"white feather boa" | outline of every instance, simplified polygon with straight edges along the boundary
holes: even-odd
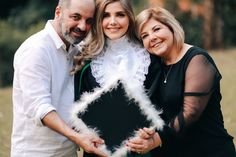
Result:
[[[117,87],[118,83],[118,80],[123,84],[126,95],[129,99],[133,99],[137,104],[141,111],[143,115],[145,115],[147,119],[151,122],[151,127],[155,128],[159,130],[162,130],[164,123],[164,122],[160,117],[161,111],[157,111],[146,94],[144,88],[138,83],[127,81],[130,79],[113,79],[104,86],[100,88],[95,88],[93,92],[87,92],[82,94],[80,100],[76,102],[74,107],[72,111],[72,124],[76,129],[77,130],[83,133],[94,134],[99,137],[99,130],[96,128],[91,128],[85,124],[82,120],[77,117],[78,113],[82,113],[86,111],[87,106],[97,99],[103,94]],[[111,157],[121,157],[126,156],[129,150],[125,147],[125,141],[123,141],[119,147],[117,147],[115,152],[111,154],[111,151],[107,149],[105,145],[100,146],[99,149],[100,149],[107,153]],[[133,137],[137,136],[135,130],[134,132]]]

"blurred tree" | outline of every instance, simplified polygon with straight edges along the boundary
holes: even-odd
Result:
[[[56,5],[57,1],[49,4],[46,0],[35,1],[33,0],[29,0],[26,6],[20,5],[12,9],[9,14],[8,18],[4,20],[0,20],[0,76],[0,87],[10,85],[12,84],[13,74],[13,60],[14,54],[17,49],[24,40],[32,34],[40,30],[45,26],[46,20],[54,17],[54,9]]]
[[[14,24],[14,25],[18,26],[18,29],[26,29],[30,26],[39,22],[40,21],[46,21],[46,19],[53,18],[54,16],[54,8],[52,8],[52,6],[45,3],[46,2],[30,0],[26,6],[19,6],[15,8],[12,9],[10,15],[8,19],[10,23]],[[41,6],[43,7],[38,7]]]
[[[223,5],[220,0],[204,0],[204,5],[203,3],[204,9],[204,13],[206,14],[203,14],[204,22],[203,29],[204,27],[203,36],[203,44],[204,48],[209,49],[218,48],[222,48],[223,46],[223,36],[222,38],[223,33],[222,30],[223,26],[221,10],[222,5]]]
[[[49,8],[54,9],[56,5],[58,2],[58,0],[49,1],[47,0],[36,0],[38,1],[28,0],[2,0],[2,5],[0,5],[0,18],[3,19],[7,19],[10,15],[13,9],[15,8],[19,8],[19,7],[23,8],[27,6],[29,2],[29,1],[33,1],[31,2],[38,4],[37,9],[41,10],[40,9],[40,7],[45,8]],[[49,10],[48,13],[52,15],[54,14],[51,14],[53,10]]]
[[[179,10],[177,5],[177,1],[175,0],[165,0],[164,7],[165,8],[169,10],[172,14],[176,15],[176,14],[178,11]]]
[[[28,0],[3,0],[0,2],[2,2],[0,6],[0,17],[1,19],[5,19],[8,18],[10,12],[12,8],[19,6],[25,6],[28,2]]]
[[[203,14],[204,19],[204,23],[203,28],[204,28],[203,35],[204,44],[204,48],[209,49],[210,49],[212,44],[212,40],[213,36],[212,38],[213,32],[212,27],[214,12],[214,0],[204,0],[204,13],[206,14]]]
[[[141,0],[133,0],[131,1],[134,9],[135,14],[139,14],[137,13],[139,12],[148,6],[148,2]]]
[[[196,45],[204,47],[206,49],[211,49],[222,48],[224,44],[223,37],[223,19],[222,6],[226,4],[221,0],[180,0],[176,1],[172,0],[166,0],[166,5],[165,5],[167,9],[173,12],[176,17],[181,23],[183,26],[186,33],[186,42],[189,42]]]
[[[199,46],[203,47],[202,36],[201,38],[203,30],[202,28],[203,20],[199,15],[201,10],[198,4],[199,3],[201,3],[201,0],[177,0],[179,1],[173,0],[166,0],[165,3],[164,7],[172,13],[181,24],[182,25],[185,32],[185,42],[188,43]]]
[[[224,2],[222,2],[222,9],[223,29],[223,33],[224,37],[223,40],[226,47],[236,45],[236,27],[236,0],[224,0]]]
[[[163,4],[166,9],[173,13],[183,26],[186,34],[186,42],[209,49],[212,48],[235,46],[236,40],[236,0],[133,0],[135,14],[148,7],[150,2],[151,3]],[[16,50],[25,39],[32,34],[43,28],[47,19],[50,19],[54,17],[54,10],[59,0],[50,1],[46,0],[3,0],[2,5],[0,7],[0,87],[12,84],[13,72],[12,62],[14,54]],[[152,8],[155,5],[151,5]]]

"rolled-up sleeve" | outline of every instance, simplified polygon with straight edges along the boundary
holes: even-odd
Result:
[[[37,110],[36,111],[35,120],[35,124],[39,126],[43,126],[42,119],[50,112],[56,110],[55,107],[54,107],[50,104],[41,104]]]
[[[50,57],[47,56],[46,49],[37,45],[37,47],[32,47],[25,49],[21,55],[16,62],[15,67],[17,74],[19,87],[21,90],[21,94],[23,98],[23,105],[17,108],[24,114],[28,117],[34,119],[35,125],[43,125],[41,119],[48,113],[57,109],[52,105],[51,88],[51,70]]]

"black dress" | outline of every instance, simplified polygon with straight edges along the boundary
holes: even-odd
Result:
[[[95,102],[95,105],[89,105],[88,110],[81,118],[86,121],[88,126],[93,126],[94,122],[99,128],[104,128],[101,136],[105,141],[107,146],[114,146],[114,143],[122,142],[124,136],[129,137],[133,131],[134,128],[138,130],[139,128],[148,127],[150,124],[150,122],[146,120],[146,117],[140,115],[139,110],[133,101],[128,100],[124,93],[124,89],[122,86],[122,82],[115,89],[110,92],[106,93]],[[94,90],[94,88],[99,87],[99,85],[96,80],[92,74],[90,65],[89,61],[80,72],[76,73],[75,78],[75,100],[79,100],[82,93],[86,92],[90,92]],[[144,84],[146,91],[147,95],[151,97],[153,94],[153,90],[157,83],[159,78],[160,72],[161,62],[160,58],[150,55],[151,63],[149,66],[149,73],[147,74],[148,80],[145,80]],[[127,156],[132,157],[150,157],[150,153],[140,155],[132,152]],[[96,157],[96,155],[84,152],[84,157]],[[122,104],[127,104],[126,108],[122,107],[121,103]],[[86,115],[86,113],[93,114],[93,117]],[[129,125],[125,126],[124,123],[126,120]],[[118,125],[119,130],[115,129]],[[112,150],[112,147],[109,149]]]
[[[163,109],[162,117],[165,121],[167,125],[163,131],[158,131],[162,140],[163,144],[161,148],[157,148],[152,151],[152,156],[155,157],[235,157],[235,149],[232,141],[233,137],[229,135],[224,127],[223,118],[220,105],[221,98],[220,85],[221,76],[212,58],[203,49],[196,47],[191,47],[180,61],[172,65],[166,65],[163,63],[162,71],[160,77],[160,81],[154,94],[153,99],[158,106]],[[165,79],[167,83],[163,83]]]

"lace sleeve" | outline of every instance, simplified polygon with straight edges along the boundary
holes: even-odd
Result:
[[[216,69],[208,59],[203,55],[196,55],[190,61],[186,71],[185,80],[183,107],[182,111],[171,121],[170,126],[177,134],[179,134],[189,126],[198,120],[205,108],[210,98],[212,92],[214,88],[213,89],[216,73]]]

